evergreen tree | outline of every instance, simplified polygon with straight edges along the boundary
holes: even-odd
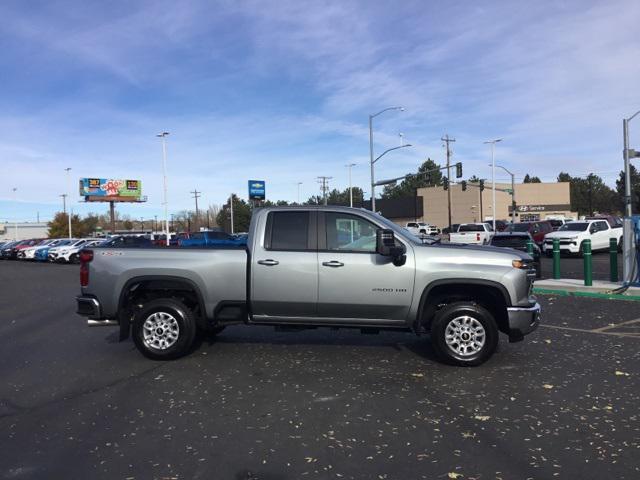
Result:
[[[442,184],[443,173],[439,168],[441,167],[429,158],[420,166],[417,173],[410,176],[398,183],[386,185],[382,194],[382,198],[387,199],[414,196],[416,188],[420,188]],[[455,173],[455,166],[452,167],[452,177]],[[424,173],[429,171],[433,171],[429,174]]]

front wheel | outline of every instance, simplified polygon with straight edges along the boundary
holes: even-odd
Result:
[[[446,306],[437,313],[431,325],[431,340],[436,353],[447,363],[460,366],[477,366],[488,360],[497,349],[499,332],[493,315],[485,308],[473,302],[457,302]]]
[[[181,302],[173,299],[157,299],[149,302],[135,315],[132,330],[134,343],[140,352],[147,357],[156,360],[168,360],[180,357],[188,353],[193,345],[196,336],[197,326],[193,314],[190,309]]]

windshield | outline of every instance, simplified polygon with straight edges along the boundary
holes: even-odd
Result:
[[[589,223],[583,222],[572,222],[570,223],[565,224],[561,227],[560,227],[558,231],[586,231],[589,226]]]
[[[526,223],[517,223],[515,224],[510,224],[506,229],[506,231],[511,232],[528,232],[530,228],[530,224]]]

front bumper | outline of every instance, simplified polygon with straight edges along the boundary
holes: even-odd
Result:
[[[559,246],[561,252],[579,253],[579,243],[575,240],[561,240]],[[542,248],[545,253],[549,253],[553,251],[553,241],[545,241],[542,246]]]
[[[532,332],[538,327],[540,320],[540,316],[541,308],[538,302],[529,307],[508,307],[507,310],[508,315],[509,335],[510,341],[518,341],[522,340],[524,336]]]

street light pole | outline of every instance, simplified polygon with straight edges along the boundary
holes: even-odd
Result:
[[[371,185],[371,210],[376,212],[375,201],[375,185],[374,166],[375,160],[374,160],[373,137],[373,118],[374,118],[387,111],[393,110],[397,110],[404,111],[404,107],[396,106],[392,106],[384,109],[375,114],[369,116],[369,129],[370,163]]]
[[[515,208],[516,204],[515,195],[515,183],[514,179],[515,177],[513,173],[503,166],[499,165],[495,165],[495,167],[503,169],[506,172],[511,176],[511,184],[512,206],[512,223],[515,223]]]
[[[494,139],[483,143],[487,144],[491,144],[492,168],[492,214],[493,230],[495,233],[496,225],[496,202],[495,191],[496,193],[495,186],[495,144],[503,140],[501,139]]]
[[[351,164],[344,165],[348,168],[349,176],[349,191],[350,207],[353,207],[352,183],[352,167],[357,165],[355,163],[351,163]]]
[[[304,182],[297,182],[297,204],[300,205],[300,188],[303,183]]]
[[[18,235],[17,216],[17,212],[16,210],[16,215],[14,218],[14,240],[17,241],[18,239]],[[14,204],[17,202],[17,197],[16,193],[17,189],[16,187],[12,188]]]
[[[630,117],[623,119],[623,152],[624,158],[625,180],[625,217],[631,217],[633,210],[633,204],[631,188],[630,162],[629,153],[629,136],[628,125],[630,121],[638,115],[640,111],[638,111]]]
[[[162,165],[163,169],[163,198],[165,223],[166,245],[169,246],[170,242],[169,234],[168,211],[167,188],[166,160],[166,138],[169,134],[169,132],[163,132],[157,135],[157,137],[160,137],[162,141],[163,163]]]
[[[71,203],[70,201],[70,206],[68,214],[68,231],[69,239],[73,238],[72,237],[71,210]],[[70,175],[71,167],[69,167],[64,169],[67,173],[67,195],[69,195],[69,200],[71,200],[70,197],[69,193],[70,185]]]

